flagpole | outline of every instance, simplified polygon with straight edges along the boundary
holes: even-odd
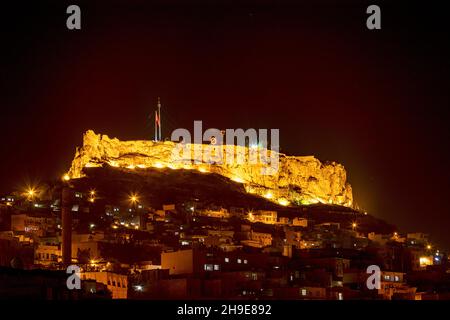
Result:
[[[155,130],[154,141],[158,141],[157,132],[157,112],[155,109],[155,121],[154,126]]]
[[[158,110],[159,116],[158,115],[159,128],[158,126],[159,130],[159,140],[162,141],[161,128],[161,108],[160,97],[158,97]]]

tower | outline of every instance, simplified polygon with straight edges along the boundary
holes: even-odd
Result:
[[[61,249],[62,253],[62,261],[65,266],[71,265],[71,258],[72,232],[72,216],[70,204],[71,200],[71,192],[68,187],[64,186],[62,190],[61,214],[62,226],[62,245]]]

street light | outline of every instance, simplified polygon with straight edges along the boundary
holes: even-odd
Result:
[[[96,191],[95,189],[91,189],[89,192],[90,197],[89,200],[92,203],[94,203],[95,199]]]
[[[134,204],[136,204],[138,202],[139,198],[136,194],[132,194],[131,196],[130,194],[129,200]]]
[[[28,197],[29,200],[33,200],[34,196],[36,195],[36,191],[32,188],[29,188],[26,193]]]
[[[357,226],[357,223],[356,222],[352,222],[352,224],[351,225],[353,230],[355,230]]]

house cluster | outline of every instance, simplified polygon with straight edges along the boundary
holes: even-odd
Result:
[[[197,199],[176,203],[167,203],[152,207],[137,199],[128,202],[103,199],[92,192],[75,192],[71,205],[72,223],[71,251],[73,264],[79,266],[85,294],[120,299],[211,299],[332,299],[336,300],[359,299],[449,299],[450,270],[447,255],[434,247],[425,233],[396,233],[385,234],[360,229],[358,220],[363,221],[364,213],[345,222],[327,221],[318,222],[301,213],[291,216],[272,210],[225,207],[202,203]],[[57,195],[54,199],[32,199],[15,195],[0,197],[0,267],[29,272],[40,270],[59,272],[64,269],[61,250],[62,239],[61,204]],[[374,289],[367,286],[367,268],[375,264],[381,270],[379,287]],[[0,285],[11,283],[10,278],[0,275]],[[42,283],[32,277],[29,273],[30,283]],[[36,274],[45,278],[48,274]]]

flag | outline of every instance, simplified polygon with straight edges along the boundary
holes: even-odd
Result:
[[[157,111],[155,111],[155,123],[158,125],[156,126],[160,126],[160,119]]]

